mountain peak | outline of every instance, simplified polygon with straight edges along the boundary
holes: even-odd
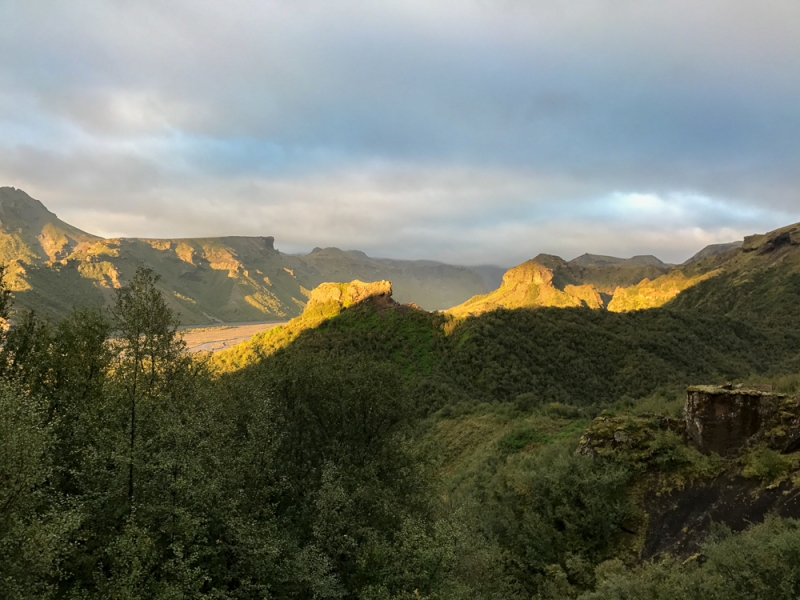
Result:
[[[606,266],[615,265],[624,262],[625,259],[611,256],[591,254],[589,253],[584,253],[584,254],[569,261],[569,264],[577,265],[582,267],[599,266]]]
[[[0,251],[0,262],[7,263],[18,259],[25,263],[37,263],[47,261],[54,261],[64,258],[72,252],[79,243],[96,241],[100,239],[62,221],[41,202],[33,198],[22,190],[11,187],[1,187],[0,192],[0,235],[11,236],[6,247],[13,248],[13,256]]]
[[[637,255],[627,259],[604,255],[598,255],[586,253],[578,257],[569,261],[569,264],[584,267],[628,266],[645,266],[666,267],[668,265],[653,255]]]
[[[712,256],[715,256],[731,250],[739,248],[743,245],[743,241],[735,241],[735,242],[712,244],[705,247],[683,263],[683,266],[691,265]]]
[[[352,305],[370,298],[379,297],[388,302],[392,295],[392,282],[384,280],[373,282],[363,282],[359,280],[354,280],[348,283],[336,283],[326,282],[319,285],[312,290],[309,298],[308,307],[312,307],[315,304],[323,304],[333,302],[343,309]]]

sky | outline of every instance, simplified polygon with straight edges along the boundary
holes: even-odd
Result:
[[[457,0],[339,1],[79,0],[0,0],[0,184],[24,189],[72,225],[102,236],[181,237],[270,234],[283,252],[307,252],[316,246],[363,250],[372,256],[511,266],[544,251],[569,259],[585,252],[623,256],[654,254],[665,261],[681,262],[707,244],[731,241],[800,220],[800,1],[738,0]]]

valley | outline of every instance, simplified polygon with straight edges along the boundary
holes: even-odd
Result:
[[[181,335],[186,344],[186,350],[190,352],[215,352],[226,349],[245,341],[262,332],[286,323],[284,322],[262,322],[231,325],[222,325],[207,327],[193,327],[182,329]]]
[[[288,255],[275,249],[273,237],[232,237],[185,239],[104,239],[82,231],[60,220],[41,203],[20,190],[3,186],[0,190],[0,263],[7,265],[7,280],[17,299],[17,306],[57,318],[67,316],[73,307],[82,305],[109,306],[116,289],[130,279],[139,265],[151,266],[160,276],[159,286],[171,307],[186,325],[281,320],[297,316],[302,310],[311,289],[325,281],[392,279],[396,296],[404,302],[413,301],[430,310],[447,308],[477,293],[488,291],[482,275],[467,268],[426,261],[408,261],[371,258],[359,251],[344,251],[337,248],[315,249],[307,255]]]
[[[198,240],[101,240],[58,221],[34,200],[3,187],[0,202],[9,294],[0,295],[0,311],[13,325],[0,333],[0,478],[0,539],[10,551],[1,571],[23,589],[54,597],[158,597],[166,589],[175,597],[521,600],[762,597],[772,585],[800,586],[800,576],[786,557],[800,550],[800,328],[800,225],[704,249],[683,265],[667,265],[651,255],[627,259],[587,254],[569,261],[544,253],[506,271],[495,290],[486,289],[497,271],[382,259],[331,248],[296,257],[275,251],[272,238],[213,238]]]

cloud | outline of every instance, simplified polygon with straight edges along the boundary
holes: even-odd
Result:
[[[668,260],[682,260],[704,245],[799,220],[800,98],[800,39],[796,34],[800,5],[792,1],[619,2],[615,0],[572,2],[517,1],[287,2],[44,2],[11,0],[0,5],[0,21],[15,24],[0,37],[0,176],[2,183],[24,188],[79,226],[106,234],[161,235],[274,234],[279,247],[297,251],[330,244],[391,256],[439,258],[459,262],[518,261],[538,252],[656,253]]]

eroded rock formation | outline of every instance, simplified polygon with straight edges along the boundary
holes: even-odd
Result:
[[[370,298],[381,299],[389,302],[392,295],[392,283],[388,281],[364,282],[356,280],[348,283],[323,283],[312,290],[309,299],[309,304],[335,302],[344,308]]]
[[[737,387],[729,386],[695,386],[688,388],[685,408],[686,432],[689,440],[699,450],[707,454],[714,452],[724,456],[731,456],[744,447],[763,441],[773,449],[786,453],[800,449],[800,405],[796,397],[773,393],[771,388]]]

